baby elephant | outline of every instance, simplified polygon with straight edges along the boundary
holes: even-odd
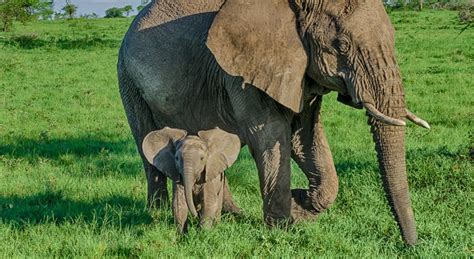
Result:
[[[224,170],[232,165],[237,159],[241,146],[239,138],[218,128],[198,132],[198,136],[188,135],[185,130],[166,128],[148,133],[143,142],[143,152],[148,161],[173,181],[173,200],[172,204],[174,217],[180,232],[187,232],[188,209],[194,217],[199,214],[201,227],[210,228],[214,222],[219,221],[223,202],[223,190],[225,182]]]

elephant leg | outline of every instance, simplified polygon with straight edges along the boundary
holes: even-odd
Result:
[[[238,207],[235,201],[232,196],[228,182],[227,177],[224,178],[223,195],[223,200],[222,209],[224,212],[233,214],[238,215],[242,214],[242,211],[240,207]]]
[[[185,194],[184,186],[181,184],[173,183],[173,188],[172,209],[173,213],[178,232],[181,233],[187,233],[188,227],[188,209],[186,201]]]
[[[294,118],[292,126],[293,135],[292,138],[292,157],[307,177],[309,182],[309,190],[298,189],[292,190],[292,197],[293,201],[292,208],[292,220],[297,221],[303,219],[312,218],[327,209],[335,200],[338,192],[338,179],[331,152],[323,130],[323,126],[321,121],[320,112],[322,97],[318,96],[309,103],[305,110],[306,112]]]
[[[145,136],[150,132],[157,129],[153,119],[153,116],[148,106],[141,96],[138,89],[136,88],[131,79],[126,76],[124,71],[119,70],[119,79],[120,93],[128,121],[140,155],[142,160],[144,169],[146,174],[148,189],[147,201],[148,207],[154,207],[158,208],[162,205],[169,206],[169,200],[166,185],[166,176],[147,161],[142,150],[142,142]]]
[[[256,127],[251,132],[251,139],[247,142],[249,146],[251,153],[256,162],[259,175],[261,193],[263,200],[264,221],[271,226],[277,225],[281,223],[287,223],[290,217],[291,205],[291,193],[290,189],[291,177],[290,157],[291,153],[291,146],[290,141],[291,129],[286,121],[276,121],[267,123],[262,127]]]
[[[223,199],[224,179],[224,175],[221,175],[204,184],[202,187],[201,200],[200,222],[200,226],[205,229],[209,229],[216,223],[220,220],[220,216],[222,207]]]

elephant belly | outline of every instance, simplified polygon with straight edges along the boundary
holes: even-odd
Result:
[[[182,17],[176,20],[152,26],[148,24],[145,28],[141,28],[137,25],[128,32],[122,47],[123,57],[126,68],[131,78],[157,119],[167,126],[173,126],[187,129],[198,128],[197,124],[212,124],[213,113],[216,114],[216,103],[203,101],[210,98],[207,93],[209,88],[207,80],[208,65],[211,55],[205,44],[207,32],[216,13],[206,12]]]
[[[205,101],[207,99],[205,92],[209,87],[196,72],[187,74],[182,71],[173,71],[159,70],[154,73],[145,73],[137,85],[143,98],[147,103],[159,125],[157,126],[165,126],[181,128],[191,132],[204,128],[199,125],[214,124],[217,119],[213,120],[212,118],[217,118],[217,103]]]

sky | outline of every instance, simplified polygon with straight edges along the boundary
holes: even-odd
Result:
[[[74,5],[78,6],[78,15],[95,13],[100,16],[105,16],[105,10],[112,7],[122,7],[126,5],[131,5],[134,9],[133,15],[137,12],[135,10],[137,6],[141,4],[141,0],[70,0]],[[66,4],[66,0],[54,0],[54,8],[56,12],[59,12],[64,5]]]

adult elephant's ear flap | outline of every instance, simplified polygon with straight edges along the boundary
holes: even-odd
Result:
[[[247,84],[253,85],[266,93],[281,104],[295,112],[300,112],[302,108],[303,80],[307,64],[307,56],[298,33],[296,16],[287,0],[227,0],[223,5],[216,16],[209,32],[207,40],[207,45],[215,57],[219,65],[230,75],[243,77],[244,83],[243,87]]]
[[[213,179],[217,176],[222,173],[236,161],[240,152],[241,147],[241,143],[238,136],[235,135],[222,130],[217,128],[211,130],[203,131],[198,132],[198,136],[207,144],[208,150],[208,156],[206,164],[206,169],[205,182],[209,181]]]
[[[167,127],[160,130],[150,132],[144,139],[142,145],[143,153],[149,163],[153,165],[162,172],[174,181],[179,181],[179,173],[177,169],[174,157],[175,151],[175,143],[186,136],[187,132],[183,130],[169,128]]]

